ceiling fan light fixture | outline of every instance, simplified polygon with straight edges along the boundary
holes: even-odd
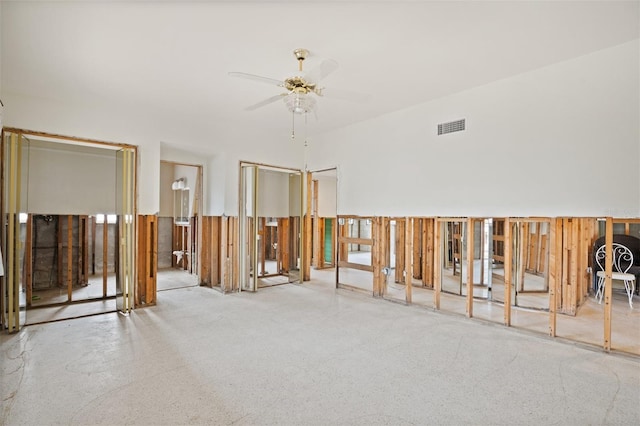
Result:
[[[307,94],[303,93],[295,93],[295,92],[287,95],[284,99],[284,101],[289,111],[296,114],[305,114],[313,111],[316,105],[316,100],[311,96]]]

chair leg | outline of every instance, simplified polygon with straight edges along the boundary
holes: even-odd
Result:
[[[598,277],[597,285],[597,289],[595,297],[599,304],[601,303],[604,291],[604,278],[600,277]]]
[[[633,280],[625,280],[624,283],[625,285],[625,289],[627,293],[629,302],[630,308],[633,308],[632,302],[633,294],[634,290],[635,292],[635,281]]]

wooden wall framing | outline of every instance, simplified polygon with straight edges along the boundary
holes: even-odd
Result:
[[[142,306],[156,305],[157,280],[158,240],[158,219],[157,215],[138,215],[138,225],[137,284],[135,294],[135,305],[139,307]]]

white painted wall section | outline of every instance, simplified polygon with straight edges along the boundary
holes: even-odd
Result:
[[[640,204],[639,184],[640,126],[639,42],[634,41],[483,86],[316,137],[311,146],[311,169],[339,164],[338,204],[339,214],[385,215],[518,216],[637,216]],[[437,123],[466,118],[466,131],[437,137]]]
[[[22,181],[27,190],[23,192],[23,211],[36,214],[57,214],[90,215],[102,213],[116,213],[116,151],[96,148],[78,147],[63,144],[38,142],[30,145],[26,143],[23,155],[24,166]]]

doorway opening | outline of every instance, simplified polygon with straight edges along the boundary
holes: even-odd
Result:
[[[6,225],[0,228],[5,276],[1,278],[1,299],[2,325],[10,332],[17,332],[21,326],[117,311],[127,314],[133,307],[135,268],[135,178],[136,148],[128,145],[107,143],[13,129],[4,129],[2,140],[4,181],[2,187],[2,212]]]
[[[199,274],[198,264],[200,248],[200,225],[202,214],[202,166],[168,161],[161,161],[160,176],[160,208],[158,220],[158,256],[157,291],[161,291],[195,286],[199,285]]]
[[[332,168],[311,172],[311,215],[312,237],[311,265],[314,269],[313,274],[314,279],[337,286],[336,274],[337,254],[337,232],[338,228],[337,217],[337,168]]]
[[[290,283],[301,282],[301,271],[304,249],[302,245],[303,225],[302,215],[303,207],[303,176],[300,170],[283,168],[243,162],[240,165],[240,224],[239,228],[240,240],[240,291],[256,291],[260,288]]]

